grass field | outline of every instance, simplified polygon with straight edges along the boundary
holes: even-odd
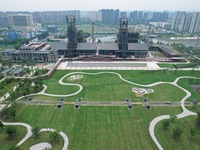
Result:
[[[53,75],[50,79],[46,80],[44,80],[44,84],[47,85],[48,88],[47,89],[45,92],[47,93],[54,94],[64,94],[62,95],[66,94],[70,94],[76,92],[79,88],[76,86],[68,86],[60,85],[58,82],[61,77],[65,75],[65,72],[60,71],[62,72],[58,73],[53,74]]]
[[[75,101],[77,97],[81,97],[85,101],[121,101],[125,99],[123,98],[130,97],[134,101],[141,101],[141,97],[136,97],[132,90],[132,88],[136,86],[127,83],[119,79],[118,75],[108,74],[102,74],[98,75],[83,75],[83,79],[78,80],[73,82],[68,80],[69,77],[66,77],[63,81],[67,83],[75,83],[83,85],[83,90],[78,94],[74,96],[67,98],[67,101]],[[186,71],[179,71],[176,73],[173,71],[168,71],[164,73],[162,71],[158,72],[138,71],[116,71],[119,73],[126,79],[133,82],[147,84],[155,82],[155,78],[158,81],[171,81],[175,80],[179,76],[186,75],[190,76],[191,75],[196,76],[200,75],[199,71],[192,74],[190,71],[184,72]],[[151,101],[179,101],[185,96],[185,92],[172,85],[166,84],[162,84],[151,87],[155,92],[151,94],[143,95]],[[57,81],[70,71],[56,71],[53,76],[49,79],[44,81],[48,88],[45,93],[54,94],[64,94],[62,95],[70,94],[79,90],[78,86],[68,86],[60,85]],[[85,71],[88,72],[96,72],[94,71]],[[41,97],[35,97],[39,100],[38,98],[43,98]],[[53,100],[58,100],[54,98]]]
[[[189,83],[190,79],[181,79],[180,81],[179,79],[178,85],[184,88],[189,91],[190,91],[191,95],[192,94],[191,98],[195,98],[199,103],[200,101],[200,94],[199,94],[193,89],[189,86],[190,82]],[[187,100],[191,102],[191,100],[189,99]]]
[[[180,107],[164,108],[166,107],[154,107],[150,110],[148,110],[142,106],[134,106],[134,110],[130,111],[125,107],[83,107],[79,110],[74,110],[73,106],[65,105],[61,110],[54,109],[54,106],[37,106],[23,105],[19,104],[17,108],[17,117],[18,121],[22,122],[26,122],[32,126],[38,126],[41,128],[54,128],[59,131],[61,130],[67,134],[69,138],[69,150],[81,150],[85,149],[90,150],[97,149],[95,150],[109,149],[107,150],[121,149],[125,149],[129,150],[136,149],[156,149],[155,145],[151,139],[149,135],[148,128],[150,121],[155,117],[162,114],[176,114],[181,111]]]
[[[192,150],[196,150],[200,149],[200,142],[199,144],[200,138],[200,130],[195,128],[195,120],[197,117],[196,116],[192,117],[189,117],[181,119],[177,119],[175,122],[170,124],[169,128],[164,130],[163,128],[162,121],[157,124],[155,132],[158,139],[160,143],[163,147],[165,149],[171,149],[182,150],[186,150],[190,149]],[[173,135],[172,137],[173,129],[177,127],[179,127],[183,131],[181,136],[180,139],[174,139]],[[191,138],[190,129],[192,128],[196,129],[196,135]]]
[[[69,145],[68,149],[73,150],[103,150],[117,150],[124,149],[128,150],[137,149],[144,149],[153,150],[157,148],[150,136],[148,131],[149,123],[156,117],[160,115],[174,115],[179,113],[182,111],[180,107],[152,107],[151,111],[140,105],[134,105],[134,110],[129,110],[125,107],[119,106],[120,107],[86,106],[81,106],[80,110],[74,110],[74,105],[63,105],[61,109],[55,109],[55,105],[49,106],[45,105],[31,105],[17,104],[16,111],[16,117],[14,121],[29,123],[33,127],[37,126],[40,128],[53,128],[59,131],[65,132],[69,138]],[[136,97],[131,90],[134,86],[123,81],[116,75],[111,74],[91,75],[86,75],[84,74],[82,79],[75,81],[69,81],[67,77],[62,81],[69,83],[77,83],[83,85],[83,90],[78,95],[71,97],[67,97],[66,101],[75,101],[77,97],[82,97],[84,101],[121,101],[127,97],[131,97],[133,101],[141,101],[141,97]],[[194,143],[190,146],[188,136],[189,128],[196,117],[190,117],[175,121],[177,124],[171,124],[168,132],[163,130],[161,122],[156,128],[156,134],[159,140],[165,149],[180,149],[177,143],[180,142],[182,149],[193,149],[198,146],[199,136],[195,137]],[[123,78],[136,83],[143,84],[148,84],[161,81],[173,81],[180,76],[193,76],[200,77],[200,71],[182,71],[178,70],[177,72],[173,71],[114,71],[121,74]],[[151,87],[156,92],[145,96],[151,101],[180,101],[185,94],[183,91],[174,86],[167,84],[162,84]],[[44,80],[44,84],[48,86],[46,92],[50,94],[70,94],[76,92],[79,88],[75,86],[65,86],[58,83],[59,79],[71,71],[56,71],[51,78]],[[28,149],[30,146],[39,142],[49,141],[48,133],[42,133],[39,139],[29,139],[22,147],[22,149]],[[181,79],[178,84],[191,92],[192,96],[199,101],[199,95],[188,85],[190,81],[189,79]],[[171,136],[172,131],[175,126],[180,126],[184,132],[179,141],[175,141]],[[33,100],[41,100],[58,101],[57,97],[53,97],[39,95],[33,96]],[[60,149],[62,139],[60,144],[55,144],[54,149]],[[101,72],[99,71],[83,71],[86,72]],[[7,146],[4,150],[8,150]]]
[[[198,68],[200,65],[197,63],[190,63],[188,64],[176,64],[177,69],[178,68]],[[172,64],[165,63],[167,64],[160,63],[157,63],[157,65],[161,68],[175,68],[175,66]]]
[[[117,34],[117,30],[113,30],[113,29],[109,27],[105,27],[105,25],[94,25],[94,32],[116,32]],[[83,30],[85,32],[89,32],[90,33],[92,29],[92,25],[90,24],[80,24],[82,25],[77,25],[77,29],[79,30]]]

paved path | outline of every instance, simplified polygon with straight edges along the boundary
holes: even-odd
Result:
[[[2,109],[3,111],[3,108],[7,105],[5,104],[0,104],[0,113]]]

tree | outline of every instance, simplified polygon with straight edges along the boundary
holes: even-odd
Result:
[[[7,134],[11,137],[13,137],[17,132],[16,128],[13,126],[9,126],[7,127],[6,128],[6,134]]]
[[[175,123],[176,115],[171,115],[170,117],[170,121],[173,123]]]
[[[195,136],[197,132],[195,128],[191,128],[190,131],[191,139]]]
[[[0,126],[2,129],[3,130],[4,125],[2,121],[0,121]]]
[[[200,128],[200,112],[197,112],[197,127]]]
[[[14,119],[16,115],[16,111],[15,108],[7,108],[4,113],[6,113],[4,114],[8,116],[9,117],[13,117]],[[13,97],[13,94],[12,95]]]
[[[39,133],[40,129],[37,125],[36,127],[32,128],[32,133],[34,137],[37,137]]]
[[[12,146],[11,146],[9,150],[19,150],[19,147],[17,147],[14,145]]]
[[[180,137],[183,132],[179,127],[177,127],[173,129],[173,137],[176,139],[180,138]]]
[[[163,124],[163,128],[166,129],[168,128],[170,124],[170,120],[166,120],[161,124]]]
[[[13,108],[11,109],[10,110],[10,115],[15,118],[16,114],[16,110]]]
[[[55,132],[50,132],[49,137],[50,135],[51,141],[57,142],[59,138],[59,135],[57,131],[53,131]]]

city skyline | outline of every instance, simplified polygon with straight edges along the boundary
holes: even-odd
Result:
[[[67,0],[59,0],[59,4],[57,0],[43,0],[41,4],[40,0],[29,1],[25,0],[20,0],[16,1],[19,2],[13,4],[13,0],[0,0],[0,4],[1,6],[0,11],[51,11],[72,10],[82,10],[82,11],[86,10],[90,11],[104,9],[102,8],[114,9],[118,9],[127,11],[136,10],[158,11],[165,11],[163,10],[170,11],[199,11],[200,0],[188,0],[184,1],[180,0],[152,0],[154,1],[146,0],[131,0],[121,1],[117,2],[113,0],[105,1],[107,0],[96,1],[98,0],[84,0],[84,4],[82,0],[65,1]]]

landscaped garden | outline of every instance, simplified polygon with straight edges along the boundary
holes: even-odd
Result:
[[[18,103],[10,108],[1,119],[8,122],[25,122],[33,127],[44,128],[52,128],[58,131],[62,131],[69,137],[69,145],[68,149],[72,150],[93,149],[99,150],[104,149],[125,149],[129,150],[136,149],[156,149],[156,146],[149,134],[149,123],[156,117],[162,115],[169,115],[173,116],[178,114],[182,111],[181,107],[175,106],[170,106],[166,107],[160,106],[155,106],[148,110],[148,109],[140,104],[133,104],[133,110],[129,110],[126,106],[81,106],[79,110],[75,110],[73,105],[64,105],[59,109],[55,109],[56,105],[41,105],[29,103],[29,105]],[[132,102],[142,102],[142,97],[146,97],[150,101],[156,101],[160,102],[171,101],[177,102],[182,100],[186,93],[174,85],[164,83],[146,87],[129,83],[126,83],[130,81],[139,84],[151,84],[155,82],[173,82],[177,77],[184,76],[189,76],[200,77],[200,72],[196,71],[164,71],[114,71],[121,75],[121,80],[119,75],[110,73],[110,71],[105,71],[105,73],[93,74],[86,74],[79,72],[70,75],[63,78],[63,84],[59,84],[59,80],[67,74],[74,71],[56,71],[51,78],[44,80],[43,82],[47,87],[45,93],[51,94],[66,95],[77,92],[80,88],[79,86],[69,85],[63,85],[68,83],[81,85],[83,88],[78,94],[68,97],[67,95],[65,102],[75,102],[78,96],[83,101],[111,101],[115,102],[124,101],[127,97],[132,99]],[[195,129],[195,136],[191,138],[190,134],[190,127],[194,129],[196,116],[176,120],[169,125],[165,130],[163,126],[163,121],[158,123],[155,130],[158,140],[165,149],[180,149],[174,145],[180,143],[182,149],[188,149],[198,147],[200,138],[199,133],[199,129]],[[51,143],[53,149],[61,149],[64,141],[59,137],[57,142],[53,141],[49,133],[39,133],[38,138],[31,137],[25,143],[20,146],[21,149],[26,149],[35,144],[42,142],[47,142]],[[194,98],[199,101],[199,94],[189,86],[200,81],[197,79],[180,79],[177,84],[185,89],[186,89],[192,94],[190,98]],[[60,97],[55,97],[40,94],[40,95],[31,96],[32,100],[47,101],[58,101]],[[133,87],[152,89],[153,93],[137,96],[132,90]],[[174,137],[173,133],[176,128],[182,129],[180,138]],[[81,78],[77,78],[77,80],[70,80],[71,75],[82,75]],[[102,72],[104,71],[82,71],[88,73],[95,73]],[[199,107],[195,107],[195,112],[199,111]],[[23,102],[27,101],[28,97],[21,100]],[[5,140],[5,144],[9,144],[10,141]],[[20,141],[12,141],[13,145]],[[189,141],[193,142],[190,148]],[[10,148],[5,146],[5,150]],[[193,110],[191,106],[189,110]],[[5,132],[3,137],[5,138]]]
[[[180,107],[165,108],[161,107],[154,107],[150,110],[148,110],[144,107],[140,105],[136,105],[133,110],[128,110],[127,107],[115,107],[87,106],[83,107],[79,110],[74,110],[73,105],[65,105],[60,109],[55,109],[55,106],[26,105],[19,104],[16,108],[16,117],[17,121],[29,123],[33,127],[37,126],[40,128],[54,128],[58,130],[66,133],[69,138],[69,150],[95,149],[99,150],[104,149],[123,149],[132,150],[133,148],[140,149],[156,149],[156,147],[149,135],[148,128],[150,121],[155,117],[159,115],[165,114],[169,114],[173,115],[181,112]],[[30,138],[27,142],[34,144]]]

